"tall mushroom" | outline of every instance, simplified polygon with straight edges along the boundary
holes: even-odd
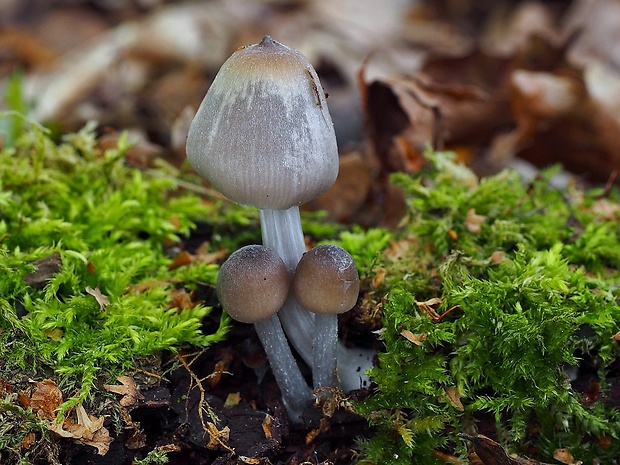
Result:
[[[258,207],[261,211],[261,226],[263,245],[276,251],[292,275],[305,249],[298,206],[325,192],[335,181],[338,171],[338,153],[335,133],[321,84],[313,67],[302,54],[265,36],[261,42],[237,50],[221,67],[198,110],[190,128],[187,141],[187,156],[196,171],[227,197],[238,203]],[[290,341],[308,364],[313,364],[312,352],[314,317],[299,306],[291,294],[278,314]]]

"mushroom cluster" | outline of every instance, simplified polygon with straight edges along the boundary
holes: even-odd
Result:
[[[260,208],[262,246],[248,246],[234,252],[221,268],[217,286],[218,296],[223,307],[234,319],[253,324],[264,348],[290,417],[293,421],[301,421],[304,408],[312,401],[312,391],[305,381],[289,346],[289,341],[303,360],[312,368],[313,389],[337,386],[337,314],[347,311],[355,305],[359,289],[358,273],[351,255],[335,245],[320,246],[306,253],[298,206],[321,195],[332,185],[338,175],[338,152],[336,138],[325,95],[314,68],[301,53],[266,36],[261,42],[237,50],[221,67],[192,121],[187,140],[187,156],[195,170],[231,201]]]

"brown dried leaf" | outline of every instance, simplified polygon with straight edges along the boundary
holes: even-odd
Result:
[[[483,465],[551,465],[537,461],[514,456],[509,456],[502,446],[498,443],[483,435],[479,434],[475,436],[471,436],[463,433],[457,433],[458,437],[471,441],[475,453]]]
[[[605,198],[600,198],[593,204],[591,208],[592,212],[598,215],[603,219],[608,220],[613,220],[617,219],[620,212],[620,204],[612,202]]]
[[[209,435],[209,440],[206,446],[207,449],[214,450],[221,448],[230,452],[234,451],[226,444],[229,439],[230,431],[230,427],[225,427],[221,430],[218,430],[217,426],[213,422],[208,422],[206,426],[207,426],[207,431]]]
[[[54,381],[48,379],[41,382],[35,382],[35,388],[30,398],[30,406],[35,414],[41,419],[54,420],[56,416],[56,411],[63,401],[62,393]]]
[[[562,448],[554,451],[554,458],[559,461],[567,465],[581,465],[584,463],[581,461],[575,460],[570,451],[566,448]]]
[[[194,257],[189,252],[185,251],[181,251],[180,253],[176,255],[170,264],[169,263],[168,269],[173,270],[182,266],[186,266],[194,262]]]
[[[239,392],[235,392],[233,393],[229,393],[227,396],[223,405],[224,408],[231,408],[236,406],[240,403],[241,397]]]
[[[309,203],[308,207],[314,210],[327,210],[327,220],[348,223],[355,219],[358,214],[365,210],[364,205],[372,187],[372,169],[367,158],[361,152],[351,152],[340,157],[338,177],[333,185],[326,193]]]
[[[460,394],[457,389],[456,386],[450,386],[445,388],[445,391],[447,396],[451,403],[455,406],[458,411],[463,412],[464,408],[462,403],[460,399]]]
[[[97,448],[98,455],[104,455],[109,451],[109,446],[113,440],[110,436],[108,430],[103,426],[105,418],[102,416],[98,418],[93,416],[89,416],[81,404],[76,406],[77,424],[67,419],[62,423],[57,423],[53,421],[48,425],[48,429],[61,437],[74,439],[77,442]]]
[[[104,455],[108,452],[110,443],[114,440],[110,436],[108,430],[103,427],[104,420],[103,416],[97,418],[93,416],[89,416],[81,404],[76,407],[78,422],[78,427],[71,427],[71,431],[75,439],[84,444],[92,446],[96,448],[99,455]]]
[[[383,268],[378,268],[375,275],[372,279],[371,282],[371,286],[375,289],[379,287],[384,281],[387,273],[385,269]]]
[[[410,331],[406,329],[404,329],[399,333],[409,341],[418,346],[422,346],[424,341],[427,337],[428,333],[415,334]]]
[[[491,254],[490,261],[491,264],[497,264],[501,263],[506,260],[506,255],[504,251],[496,251]]]
[[[271,440],[273,437],[274,417],[268,414],[266,414],[262,424],[262,429],[267,440]]]
[[[435,322],[440,320],[441,316],[437,313],[433,307],[441,304],[442,303],[441,299],[437,298],[432,298],[428,300],[421,302],[417,301],[415,302],[418,307],[421,311],[429,316]]]
[[[209,387],[213,389],[218,385],[222,378],[223,374],[228,373],[228,370],[233,360],[232,354],[228,351],[224,351],[222,354],[222,358],[217,361],[214,366],[213,371],[207,378],[206,382]]]
[[[103,385],[104,389],[110,392],[123,395],[119,403],[124,407],[133,407],[141,400],[145,398],[138,390],[135,381],[129,376],[122,375],[116,378],[122,385],[109,385],[105,384]]]
[[[180,311],[186,309],[190,309],[195,307],[197,303],[193,301],[190,294],[189,294],[183,289],[172,288],[168,292],[171,298],[170,303],[170,307],[178,309]]]
[[[26,450],[30,449],[37,441],[36,435],[34,432],[30,432],[23,437],[21,443],[21,447]]]
[[[87,286],[85,290],[88,294],[92,295],[96,300],[100,307],[100,311],[103,312],[110,303],[108,297],[101,292],[98,286],[94,289],[89,286]]]
[[[60,268],[61,262],[60,254],[57,252],[31,263],[35,269],[33,272],[29,273],[24,276],[24,282],[28,285],[34,288],[41,289],[46,285],[50,278],[58,272]]]
[[[481,232],[481,225],[486,222],[488,216],[480,215],[476,214],[476,210],[472,208],[468,210],[465,222],[464,223],[465,226],[471,233],[478,234]]]

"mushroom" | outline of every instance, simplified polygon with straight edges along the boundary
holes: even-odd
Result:
[[[335,133],[321,84],[313,67],[301,53],[265,36],[261,42],[238,50],[224,63],[204,98],[190,127],[187,142],[188,159],[198,173],[232,201],[260,208],[263,245],[276,251],[292,275],[305,249],[298,206],[324,193],[334,182],[338,173],[338,153]],[[275,318],[279,318],[289,339],[306,363],[313,365],[313,350],[314,316],[300,307],[291,294]]]
[[[300,420],[307,402],[311,397],[311,393],[298,368],[288,345],[279,319],[274,317],[286,299],[290,289],[290,276],[284,263],[274,250],[258,245],[248,245],[234,252],[221,266],[217,281],[216,291],[223,309],[234,319],[241,322],[254,324],[256,331],[268,357],[276,381],[281,388],[283,402],[292,420]]]
[[[351,309],[356,303],[359,291],[359,275],[353,259],[347,251],[336,245],[329,244],[316,247],[303,255],[296,269],[292,284],[294,295],[301,306],[315,314],[314,358],[313,365],[316,369],[313,381],[315,389],[336,385],[336,351],[338,342],[337,331],[337,315]]]

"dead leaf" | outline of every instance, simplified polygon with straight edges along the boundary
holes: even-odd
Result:
[[[218,385],[221,380],[223,374],[229,373],[228,370],[233,360],[233,355],[228,351],[224,351],[221,358],[216,362],[212,372],[207,378],[206,382],[209,387],[213,389]]]
[[[108,430],[103,426],[104,422],[104,416],[98,418],[88,415],[83,406],[81,404],[75,407],[78,420],[77,428],[73,424],[70,428],[74,438],[81,443],[95,447],[99,455],[104,455],[108,452],[110,443],[114,440],[110,436]]]
[[[89,286],[87,286],[85,290],[86,292],[94,297],[99,305],[101,312],[105,311],[105,309],[110,303],[108,297],[103,294],[100,290],[98,286],[94,289]]]
[[[227,396],[223,406],[225,408],[229,408],[237,406],[240,403],[241,397],[239,392],[235,392],[233,393],[229,393]]]
[[[144,399],[144,397],[138,390],[135,381],[129,376],[122,375],[117,377],[117,379],[122,385],[110,385],[104,384],[103,388],[110,392],[123,395],[119,403],[124,407],[133,407],[137,405],[138,401]]]
[[[481,225],[486,222],[488,217],[486,216],[476,214],[476,210],[472,208],[468,210],[465,222],[464,223],[465,226],[471,233],[478,234],[481,232]]]
[[[481,434],[474,436],[462,433],[457,433],[458,437],[471,441],[475,453],[483,465],[552,465],[545,463],[519,457],[509,456],[500,444]]]
[[[392,261],[396,261],[405,258],[410,248],[415,245],[417,241],[412,237],[408,237],[397,241],[390,241],[390,244],[388,248],[384,253],[385,257]]]
[[[23,437],[21,443],[21,447],[26,450],[29,450],[37,441],[36,435],[34,432],[30,432]]]
[[[424,341],[427,337],[428,333],[415,334],[410,331],[406,329],[404,329],[399,333],[409,341],[418,346],[422,346]]]
[[[63,400],[62,393],[54,381],[48,379],[41,382],[35,382],[35,389],[30,398],[30,406],[35,414],[42,419],[51,420],[55,420],[58,407],[62,404]]]
[[[170,308],[175,308],[180,311],[193,308],[197,305],[197,302],[193,301],[190,294],[185,291],[185,289],[171,288],[168,292],[171,298],[170,303]]]
[[[266,414],[262,424],[262,428],[266,439],[270,441],[273,437],[273,429],[275,418],[268,414]]]
[[[227,444],[229,439],[230,431],[229,427],[225,427],[221,430],[218,430],[217,426],[213,422],[208,422],[206,426],[207,426],[207,431],[209,435],[209,440],[206,446],[207,449],[214,450],[221,448],[230,452],[234,452]]]
[[[31,264],[35,269],[33,272],[29,273],[24,276],[24,282],[31,287],[38,289],[42,289],[48,283],[49,279],[59,271],[61,263],[61,258],[60,253],[57,252],[31,263]]]
[[[496,251],[491,254],[490,261],[491,264],[497,264],[501,263],[506,260],[506,255],[504,251]]]
[[[173,270],[177,268],[191,264],[193,261],[193,257],[188,251],[183,251],[177,254],[169,265],[167,269]]]
[[[566,448],[562,448],[554,451],[554,458],[559,461],[567,465],[581,465],[584,463],[581,461],[575,460],[570,451]]]
[[[600,198],[592,205],[591,210],[594,213],[598,215],[603,219],[612,221],[617,219],[620,212],[620,204],[612,202],[605,198]]]
[[[442,303],[441,299],[437,298],[432,298],[423,302],[417,301],[415,302],[418,307],[422,312],[426,314],[434,321],[440,321],[441,317],[435,310],[433,307],[441,304]]]
[[[445,388],[445,391],[448,398],[458,411],[463,412],[464,408],[462,403],[460,399],[460,394],[457,389],[456,386],[450,386]]]
[[[375,275],[372,279],[371,282],[371,286],[375,289],[379,287],[384,281],[387,273],[385,269],[383,268],[378,268]]]
[[[318,428],[314,428],[309,431],[306,435],[305,441],[306,445],[311,444],[320,434],[329,430],[331,425],[330,421],[327,417],[323,417],[320,421]]]
[[[73,439],[77,442],[97,448],[98,455],[104,455],[109,451],[109,446],[113,440],[110,436],[108,431],[103,425],[105,420],[104,415],[98,418],[93,416],[88,415],[82,404],[78,404],[75,408],[77,419],[77,423],[72,422],[68,417],[63,423],[58,423],[53,420],[48,425],[48,429],[61,437]]]

